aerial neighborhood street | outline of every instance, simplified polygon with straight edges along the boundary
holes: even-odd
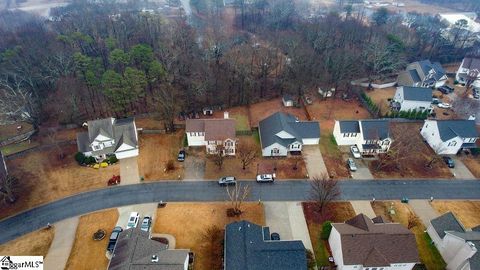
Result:
[[[0,235],[0,269],[26,269],[33,257],[43,269],[64,269],[253,270],[420,270],[480,270],[480,4],[475,0],[338,1],[334,0],[304,1],[274,0],[234,1],[193,0],[99,1],[28,0],[0,2]]]

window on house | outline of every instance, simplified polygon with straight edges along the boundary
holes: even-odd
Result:
[[[344,133],[343,136],[344,137],[348,137],[350,135],[348,133]]]
[[[448,146],[456,146],[457,144],[457,142],[455,141],[453,141],[449,143]]]
[[[96,150],[100,150],[101,148],[101,146],[99,145],[93,145],[93,149]]]
[[[278,148],[274,148],[271,150],[272,154],[279,154],[280,152]]]

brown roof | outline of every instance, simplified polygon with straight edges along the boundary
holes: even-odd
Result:
[[[414,234],[406,228],[400,224],[394,223],[385,223],[383,218],[375,217],[375,223],[365,215],[361,214],[343,223],[335,223],[331,225],[340,233],[341,237],[343,260],[345,265],[362,265],[366,267],[375,267],[388,266],[393,263],[415,263],[420,262]]]
[[[234,139],[236,134],[235,127],[236,123],[234,119],[187,119],[186,124],[186,132],[205,132],[205,141],[221,140],[228,139],[226,138]]]

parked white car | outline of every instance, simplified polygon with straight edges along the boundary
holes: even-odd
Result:
[[[149,232],[151,225],[152,220],[150,216],[145,216],[143,219],[141,226],[141,230],[146,231],[144,232]]]
[[[347,162],[348,168],[349,166],[350,171],[357,171],[357,168],[355,163],[353,159],[352,158],[348,158]]]
[[[361,158],[361,155],[359,150],[357,146],[355,145],[354,145],[350,147],[351,152],[354,158]]]
[[[139,220],[139,213],[137,212],[131,212],[130,215],[126,228],[126,229],[133,228],[137,227]]]
[[[448,109],[452,107],[452,105],[448,103],[439,103],[437,106],[440,108]]]
[[[260,174],[262,175],[257,175],[256,180],[258,182],[274,182],[275,174]]]

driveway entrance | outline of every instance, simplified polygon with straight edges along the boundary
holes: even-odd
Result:
[[[135,184],[140,182],[138,165],[137,158],[138,157],[131,157],[133,158],[128,158],[119,160],[121,181],[120,185],[122,185]]]
[[[319,177],[323,175],[327,175],[328,177],[328,172],[323,159],[322,155],[320,151],[319,145],[306,145],[308,146],[303,146],[302,151],[302,155],[306,164],[308,174],[310,180],[314,177]]]

